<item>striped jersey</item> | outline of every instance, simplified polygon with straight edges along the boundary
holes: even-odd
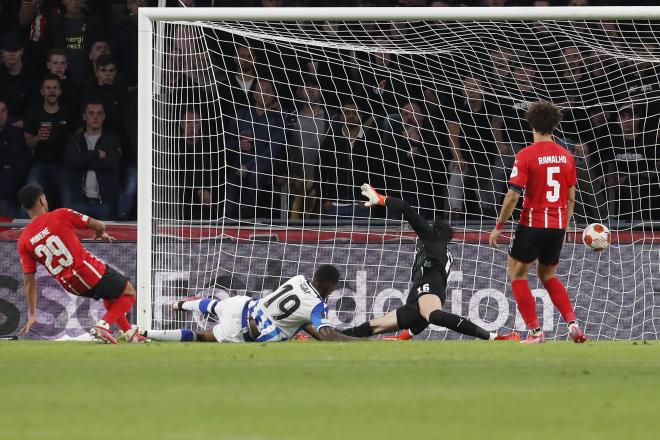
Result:
[[[86,292],[97,284],[106,271],[106,264],[84,248],[75,233],[74,229],[86,229],[89,222],[89,217],[72,210],[63,208],[43,214],[35,218],[22,232],[19,238],[18,247],[24,274],[35,273],[37,263],[42,264],[64,289],[73,294],[80,295]]]
[[[254,319],[259,331],[259,335],[256,339],[257,342],[274,341],[286,341],[292,337],[310,323],[318,330],[331,324],[327,317],[327,305],[316,290],[301,274],[290,279],[273,292],[258,300],[251,300],[248,305],[248,314]]]
[[[509,182],[511,188],[519,192],[524,192],[524,201],[519,223],[524,226],[540,228],[546,228],[565,229],[567,225],[567,210],[568,190],[576,185],[576,170],[575,161],[570,152],[555,142],[545,141],[534,143],[521,150],[516,156]]]

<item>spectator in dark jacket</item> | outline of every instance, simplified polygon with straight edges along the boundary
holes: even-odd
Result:
[[[0,216],[14,217],[17,212],[16,194],[18,190],[25,182],[28,168],[28,157],[24,145],[23,135],[21,129],[7,124],[7,119],[8,115],[6,102],[0,99]]]
[[[0,67],[0,94],[6,101],[9,113],[16,120],[21,121],[20,125],[30,102],[30,93],[35,89],[35,83],[34,78],[25,66],[23,62],[23,53],[24,41],[18,34],[8,34],[2,40],[1,54],[2,56],[2,64]]]
[[[125,135],[125,131],[122,118],[126,99],[127,92],[126,88],[117,76],[117,69],[116,64],[111,55],[103,54],[96,60],[95,79],[93,83],[83,92],[82,98],[83,106],[91,98],[100,99],[103,104],[105,115],[104,127],[116,134],[123,140]]]
[[[104,130],[105,114],[102,101],[92,100],[85,107],[83,118],[86,126],[84,131],[70,137],[66,147],[65,162],[69,170],[73,202],[71,207],[80,212],[99,219],[107,219],[111,217],[118,190],[120,153],[121,149],[119,139],[113,134]]]

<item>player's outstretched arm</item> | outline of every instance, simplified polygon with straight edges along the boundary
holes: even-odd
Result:
[[[88,224],[88,228],[93,230],[96,232],[95,239],[100,239],[105,241],[110,242],[115,239],[106,232],[106,227],[105,223],[99,220],[90,217]]]
[[[517,204],[520,197],[520,193],[513,189],[509,189],[503,202],[496,226],[491,232],[489,239],[490,246],[496,248],[497,246],[497,240],[501,234],[501,230],[512,214]]]
[[[37,289],[37,285],[35,273],[30,273],[28,274],[24,274],[24,290],[28,304],[28,320],[18,333],[19,336],[27,333],[36,322]]]
[[[347,336],[338,332],[330,326],[325,326],[317,330],[311,323],[305,326],[304,330],[311,335],[314,339],[322,341],[336,341],[340,342],[345,341],[359,341],[362,339],[353,337]]]
[[[369,200],[363,204],[365,207],[378,206],[385,206],[389,208],[401,211],[413,229],[421,239],[425,239],[434,232],[425,219],[404,200],[388,196],[384,196],[380,194],[370,185],[366,183],[361,186],[362,194]]]

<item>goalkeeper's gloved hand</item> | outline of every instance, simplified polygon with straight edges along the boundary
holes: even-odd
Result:
[[[385,205],[386,196],[380,194],[370,185],[366,183],[361,186],[361,194],[369,200],[363,204],[365,207],[369,207],[378,205],[383,206]]]

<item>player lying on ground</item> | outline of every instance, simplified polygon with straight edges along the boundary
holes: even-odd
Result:
[[[336,332],[327,319],[327,306],[324,299],[336,289],[340,276],[339,272],[333,265],[321,265],[315,272],[311,284],[302,274],[291,278],[272,293],[260,299],[255,299],[248,296],[235,296],[224,300],[206,299],[179,301],[173,304],[174,310],[196,311],[203,314],[209,314],[217,316],[219,323],[209,330],[198,333],[188,329],[176,330],[151,330],[143,334],[153,340],[166,341],[233,342],[272,342],[289,340],[302,329],[318,340],[327,341],[341,341],[358,340]]]
[[[344,334],[357,337],[367,337],[377,334],[390,332],[402,329],[409,329],[411,334],[418,334],[428,327],[429,323],[450,329],[459,333],[485,340],[520,340],[516,332],[501,335],[487,331],[467,319],[442,310],[446,297],[446,287],[452,263],[452,256],[447,247],[452,238],[451,226],[437,218],[432,226],[407,203],[403,200],[384,196],[375,191],[368,183],[361,186],[363,196],[368,198],[365,207],[382,206],[401,211],[418,236],[417,252],[411,272],[412,285],[405,305],[383,316],[364,323],[358,326],[344,330]]]
[[[90,334],[100,341],[113,344],[117,342],[110,330],[110,326],[116,323],[124,334],[127,342],[145,342],[145,338],[140,335],[137,326],[129,324],[126,315],[135,302],[135,291],[128,279],[85,249],[75,234],[74,229],[93,229],[96,233],[96,238],[109,242],[113,240],[105,231],[104,223],[69,209],[59,209],[48,213],[48,204],[42,188],[38,185],[27,185],[18,192],[19,201],[27,211],[31,221],[21,234],[18,243],[18,248],[24,272],[24,288],[28,303],[29,319],[18,335],[22,335],[29,331],[36,322],[37,284],[35,275],[37,262],[42,264],[64,289],[74,295],[103,300],[107,313],[90,330]]]
[[[512,214],[523,190],[524,200],[519,223],[509,252],[508,271],[516,304],[530,332],[525,343],[543,343],[545,339],[536,312],[536,303],[528,284],[528,273],[532,262],[537,261],[537,275],[549,294],[550,298],[568,324],[570,337],[577,343],[585,342],[587,338],[578,325],[574,311],[566,290],[556,274],[556,270],[565,235],[565,229],[572,216],[575,202],[576,168],[573,156],[564,148],[553,141],[552,134],[561,121],[562,115],[559,108],[549,103],[537,102],[530,107],[527,114],[527,120],[533,131],[534,143],[521,150],[516,156],[509,183],[509,190],[505,197],[496,227],[491,232],[489,240],[491,246],[497,247],[497,240],[504,225]]]

